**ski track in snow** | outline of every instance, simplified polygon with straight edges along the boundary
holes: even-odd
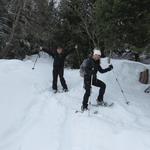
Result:
[[[5,149],[5,146],[10,145],[17,140],[21,139],[23,134],[25,134],[27,131],[32,129],[38,120],[41,114],[45,108],[47,103],[47,100],[46,102],[44,98],[43,100],[43,95],[38,95],[37,98],[33,99],[29,105],[26,109],[24,115],[21,119],[16,122],[14,126],[13,126],[5,133],[1,136],[1,143],[3,140],[3,144],[1,146],[0,144],[0,149]]]
[[[70,142],[71,138],[70,134],[69,136],[70,132],[68,132],[70,128],[69,129],[70,123],[70,116],[71,118],[70,113],[67,107],[64,105],[58,100],[58,101],[60,104],[61,105],[64,107],[65,107],[65,117],[62,123],[60,130],[60,135],[59,144],[60,142],[58,149],[59,150],[66,150],[67,148],[71,149],[71,144],[70,146],[71,142],[71,140]],[[68,145],[67,146],[67,147],[64,146]]]
[[[81,109],[80,108],[84,91],[82,87],[83,87],[83,82],[81,78],[77,77],[80,81],[73,80],[73,81],[67,81],[70,90],[66,93],[58,93],[56,94],[52,93],[51,86],[52,79],[51,75],[45,79],[41,82],[37,82],[33,81],[31,84],[31,89],[33,90],[34,94],[31,99],[24,111],[23,115],[19,119],[15,121],[11,127],[6,129],[0,136],[0,149],[3,150],[46,150],[50,149],[55,150],[106,150],[113,150],[111,149],[119,150],[120,147],[116,147],[117,144],[114,138],[115,134],[119,141],[120,139],[121,133],[126,137],[131,134],[131,138],[135,137],[134,134],[140,135],[144,138],[145,146],[143,150],[148,150],[150,147],[149,142],[146,137],[150,137],[150,112],[149,110],[150,102],[147,101],[148,96],[144,94],[139,94],[135,91],[139,90],[137,86],[135,90],[132,86],[128,91],[126,87],[118,76],[118,70],[122,68],[118,68],[115,72],[119,80],[122,84],[121,85],[125,91],[126,96],[130,100],[130,104],[126,106],[124,99],[116,82],[113,74],[111,71],[108,75],[100,77],[105,80],[109,75],[113,81],[106,80],[106,84],[108,84],[107,90],[105,96],[106,101],[115,103],[112,108],[106,108],[98,107],[100,108],[91,107],[91,112],[98,110],[99,114],[92,114],[88,115],[88,112],[75,114],[75,110]],[[6,74],[15,70],[23,69],[21,65],[9,67],[8,69],[4,68],[4,73]],[[69,80],[72,76],[72,78],[76,79],[76,71],[66,70],[67,80]],[[97,96],[98,92],[97,88],[92,87],[91,99],[94,104]],[[37,68],[37,76],[38,74],[38,70],[43,69],[43,75],[45,70],[42,67],[46,65],[46,70],[48,65],[44,62],[41,67]],[[109,139],[115,141],[109,145],[105,146]],[[38,137],[38,135],[42,133],[42,137],[34,138],[36,133]],[[139,149],[142,144],[138,142],[137,146],[135,145],[133,146],[138,148],[139,143]],[[31,65],[31,62],[25,61],[26,65]],[[110,90],[114,94],[117,90],[117,97],[115,94],[111,95]],[[117,66],[117,61],[114,61],[114,66]],[[138,94],[138,98],[135,98],[134,94]],[[147,104],[141,103],[141,99]],[[94,137],[99,137],[103,139],[97,139]],[[35,144],[40,141],[39,146]],[[51,74],[51,69],[47,73]],[[108,85],[110,81],[113,85]],[[122,65],[127,68],[126,64]],[[144,95],[147,99],[143,99]],[[104,135],[108,133],[108,137]],[[41,142],[43,136],[44,141]],[[15,62],[20,64],[20,61]],[[36,75],[36,70],[34,71],[35,75]],[[4,64],[6,62],[0,62]],[[41,77],[39,74],[39,79]],[[128,141],[129,145],[131,143]],[[48,145],[50,147],[45,147]],[[132,89],[132,92],[129,90]],[[43,145],[45,146],[43,149]]]

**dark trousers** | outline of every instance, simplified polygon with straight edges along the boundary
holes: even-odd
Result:
[[[66,82],[63,76],[64,74],[64,68],[54,68],[53,71],[53,81],[52,88],[55,90],[57,90],[57,84],[58,76],[59,76],[61,84],[63,88],[64,89],[68,89],[67,86]]]
[[[88,104],[89,97],[91,93],[91,79],[89,79],[85,77],[84,78],[84,83],[85,93],[83,98],[83,102],[82,103],[85,108],[89,105]],[[103,101],[103,97],[105,92],[106,86],[106,85],[103,81],[96,79],[95,78],[92,82],[92,86],[93,85],[97,87],[100,87],[99,94],[97,98],[98,101]]]

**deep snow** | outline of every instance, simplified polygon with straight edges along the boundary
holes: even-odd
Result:
[[[123,60],[111,60],[114,67],[114,73],[113,71],[103,74],[98,74],[99,79],[101,79],[106,82],[107,86],[105,97],[105,101],[109,102],[113,102],[116,104],[111,108],[91,108],[91,112],[97,110],[100,112],[95,115],[91,113],[89,117],[88,113],[80,114],[74,114],[75,110],[80,109],[84,92],[82,79],[79,75],[79,70],[65,69],[65,76],[69,89],[69,93],[63,93],[53,94],[51,89],[52,75],[52,58],[45,53],[41,53],[34,70],[31,69],[37,56],[35,55],[27,58],[23,61],[15,60],[0,60],[0,90],[1,94],[0,99],[0,150],[134,150],[150,150],[150,95],[143,92],[147,86],[138,82],[139,76],[139,72],[143,71],[145,67],[150,69],[150,65],[144,65],[139,63]],[[124,91],[127,98],[130,102],[130,105],[126,105],[119,87],[115,79],[117,77]],[[99,90],[96,87],[92,87],[92,91],[91,100],[94,104]],[[104,68],[108,66],[107,59],[102,59],[102,65]],[[60,90],[61,88],[60,81],[58,83]]]

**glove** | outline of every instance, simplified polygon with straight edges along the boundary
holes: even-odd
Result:
[[[41,45],[40,47],[40,51],[42,51],[43,47]]]
[[[108,68],[111,70],[113,69],[113,65],[111,63],[111,66],[110,64]]]

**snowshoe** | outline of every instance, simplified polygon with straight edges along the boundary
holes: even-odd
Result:
[[[70,90],[66,89],[63,89],[63,92],[68,92]]]

